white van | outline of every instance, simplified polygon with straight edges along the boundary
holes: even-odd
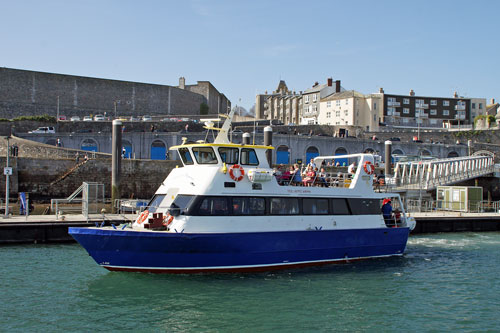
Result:
[[[29,133],[55,133],[55,128],[53,127],[40,127],[35,130],[31,131],[27,132]]]

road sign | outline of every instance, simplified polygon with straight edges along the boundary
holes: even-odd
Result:
[[[4,167],[4,175],[12,175],[12,167]]]

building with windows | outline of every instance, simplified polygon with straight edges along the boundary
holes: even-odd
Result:
[[[276,90],[271,93],[260,94],[256,96],[256,103],[255,110],[257,119],[275,119],[280,120],[285,124],[319,124],[318,119],[321,99],[342,90],[339,79],[335,83],[330,77],[325,84],[320,84],[316,82],[313,87],[303,92],[301,91],[298,93],[290,91],[287,87],[285,81],[281,80]]]
[[[320,105],[320,110],[318,118],[318,123],[324,125],[353,126],[360,127],[367,131],[374,131],[378,130],[379,121],[381,113],[379,113],[381,104],[380,97],[376,94],[368,95],[364,95],[356,91],[352,90],[333,94],[322,99]]]
[[[304,125],[311,124],[320,124],[320,104],[321,100],[329,96],[340,93],[343,89],[342,89],[340,80],[336,80],[334,86],[332,78],[328,78],[326,84],[319,84],[317,81],[312,88],[306,90],[302,95],[302,111],[300,119],[300,124]]]
[[[289,90],[284,80],[281,80],[278,85],[277,89],[270,94],[266,90],[265,94],[260,94],[256,96],[255,114],[257,119],[267,119],[272,120],[276,119],[280,120],[285,124],[293,123],[296,124],[299,122],[299,111],[302,106],[302,99],[301,92],[298,94]]]
[[[464,98],[455,93],[453,97],[434,97],[416,96],[412,89],[408,95],[401,95],[385,94],[384,90],[381,88],[378,94],[381,98],[383,113],[383,123],[389,126],[446,128],[455,125],[468,125],[473,124],[475,116],[485,114],[486,99],[482,98]]]

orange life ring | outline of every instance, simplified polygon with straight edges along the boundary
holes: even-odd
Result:
[[[366,161],[363,166],[364,170],[366,174],[371,175],[374,173],[375,168],[373,164],[369,161]]]
[[[244,170],[240,165],[236,164],[233,164],[229,169],[229,174],[231,178],[232,179],[238,182],[242,180],[244,176]],[[240,174],[237,178],[234,174],[234,170],[237,169],[238,169],[240,173]]]
[[[138,218],[136,222],[139,224],[140,224],[146,220],[149,214],[149,212],[150,211],[146,210],[145,211],[141,213],[141,214]]]
[[[162,224],[166,227],[168,227],[172,222],[174,218],[170,213],[166,213],[168,214],[163,218],[163,222]]]

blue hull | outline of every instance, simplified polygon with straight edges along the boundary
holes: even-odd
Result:
[[[98,264],[110,270],[133,271],[163,273],[235,272],[242,271],[262,271],[304,266],[320,265],[343,261],[387,256],[402,255],[405,249],[409,233],[409,228],[395,228],[275,232],[198,234],[159,232],[126,231],[94,228],[69,228],[69,232],[88,252]]]

